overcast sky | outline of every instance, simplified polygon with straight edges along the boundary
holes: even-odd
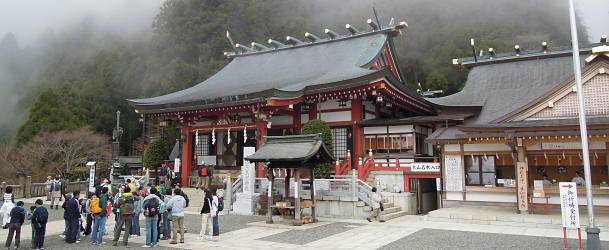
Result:
[[[21,46],[26,45],[39,37],[41,33],[49,29],[60,32],[81,21],[86,17],[95,20],[99,23],[128,35],[137,35],[142,32],[150,31],[152,21],[163,1],[164,0],[101,0],[97,1],[75,0],[0,0],[0,38],[9,32],[13,32]],[[601,34],[609,34],[609,0],[575,0],[578,7],[578,11],[588,29],[590,41],[597,42]],[[562,13],[567,19],[569,13]],[[551,1],[568,1],[566,0],[547,0]]]
[[[21,47],[35,40],[45,31],[50,29],[56,32],[66,31],[72,25],[78,24],[86,18],[91,19],[103,26],[112,28],[126,35],[134,35],[151,30],[152,21],[164,0],[100,0],[96,1],[82,0],[0,0],[0,40],[7,32],[13,32]]]

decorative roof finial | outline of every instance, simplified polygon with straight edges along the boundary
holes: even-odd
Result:
[[[303,35],[312,42],[317,42],[321,40],[322,39],[317,36],[311,33],[307,32]]]
[[[272,49],[262,44],[254,42],[252,42],[251,45],[253,49],[257,51],[269,50]]]
[[[286,36],[286,43],[291,44],[293,46],[304,44],[305,43],[296,38],[290,36]]]
[[[276,48],[282,48],[287,47],[286,45],[278,41],[272,39],[268,39],[268,43],[275,47]]]
[[[520,54],[521,50],[519,45],[515,45],[514,47],[515,53],[516,56],[520,56]]]
[[[547,42],[543,41],[541,45],[542,45],[542,51],[544,54],[547,53],[548,46]]]
[[[329,29],[325,29],[324,32],[324,33],[330,37],[330,39],[335,39],[339,37],[340,35],[337,33]]]
[[[367,19],[367,23],[372,29],[374,31],[378,30],[379,28],[378,24],[377,24],[371,19]]]
[[[346,24],[345,27],[351,34],[351,35],[355,35],[355,34],[359,33],[359,30],[358,30],[353,26],[349,24]]]
[[[241,51],[243,52],[255,52],[255,50],[253,50],[253,49],[241,44],[237,43],[235,46],[235,48],[243,50]]]

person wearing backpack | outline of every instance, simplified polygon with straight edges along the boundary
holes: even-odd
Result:
[[[94,224],[92,232],[92,245],[102,245],[103,243],[102,239],[104,234],[105,225],[107,220],[107,213],[108,213],[107,209],[108,197],[107,195],[108,191],[108,187],[102,187],[101,191],[98,198],[93,199],[91,203],[91,211],[93,214],[94,220]]]
[[[157,194],[158,191],[152,187],[149,194],[144,198],[143,205],[143,212],[145,217],[146,225],[146,244],[141,247],[147,248],[156,246],[157,242],[158,232],[157,224],[161,201]]]
[[[217,204],[217,209],[216,216],[213,217],[213,236],[219,236],[219,223],[218,212],[223,210],[224,205],[223,200],[223,199],[218,197],[217,195],[217,191],[216,189],[212,189],[212,193],[213,201],[214,204]]]
[[[48,211],[43,205],[42,199],[37,199],[35,202],[36,210],[35,208],[32,217],[32,223],[34,223],[35,231],[35,249],[44,250],[44,241],[46,229],[46,225],[48,220]]]
[[[3,204],[0,210],[1,213],[3,218],[2,223],[2,228],[4,229],[8,229],[10,220],[10,213],[11,211],[14,207],[14,200],[13,187],[8,185],[5,189],[5,193],[3,195]]]
[[[216,214],[217,210],[217,204],[213,200],[212,192],[208,190],[205,190],[205,195],[204,202],[203,206],[201,210],[202,222],[201,230],[199,235],[198,240],[202,240],[206,237],[209,241],[212,239],[213,229],[212,230],[213,223],[212,221]],[[207,230],[208,234],[205,234]]]
[[[5,245],[6,249],[10,249],[11,244],[14,236],[15,240],[15,249],[19,249],[20,245],[20,241],[21,227],[25,221],[25,219],[27,212],[23,207],[24,203],[23,201],[18,201],[15,207],[11,209],[10,214],[9,231]]]
[[[132,192],[135,197],[138,197],[135,199],[134,206],[134,210],[132,218],[132,225],[130,234],[133,235],[141,236],[139,220],[141,212],[142,214],[143,201],[141,197],[139,196],[139,192]]]
[[[54,205],[56,210],[60,209],[59,208],[59,201],[61,197],[61,182],[59,181],[59,177],[55,177],[55,178],[51,183],[51,184],[49,192],[51,195],[51,204],[50,209],[52,209]]]
[[[203,164],[202,165],[198,165],[198,170],[197,168],[198,176],[199,176],[197,180],[197,189],[199,189],[199,188],[203,190],[207,188],[207,176],[208,174],[207,163],[203,162]]]
[[[165,191],[168,192],[166,196],[165,194],[163,198],[163,203],[161,203],[161,208],[160,210],[162,222],[161,229],[159,232],[160,235],[162,231],[163,236],[161,240],[167,240],[171,238],[171,214],[170,210],[167,206],[167,203],[170,201],[172,192],[170,188]]]
[[[119,223],[114,233],[113,246],[117,246],[120,236],[123,225],[125,226],[125,231],[123,237],[123,245],[126,246],[128,245],[128,239],[131,231],[132,221],[132,216],[134,212],[134,202],[140,198],[133,195],[129,186],[123,188],[123,192],[118,201],[117,206],[119,211]]]
[[[167,207],[171,212],[173,226],[172,228],[173,238],[170,244],[177,244],[178,232],[181,236],[180,243],[184,243],[184,209],[186,205],[186,201],[181,194],[182,193],[180,189],[173,189],[173,196],[167,204]]]

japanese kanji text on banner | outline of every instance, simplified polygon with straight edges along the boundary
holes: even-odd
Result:
[[[559,182],[560,191],[561,207],[562,217],[562,221],[563,227],[570,228],[580,228],[579,213],[577,191],[576,182]]]

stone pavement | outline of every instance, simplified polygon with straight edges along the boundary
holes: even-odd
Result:
[[[195,212],[187,212],[186,225],[189,230],[184,244],[170,245],[168,240],[159,242],[160,249],[207,249],[211,247],[226,249],[380,249],[519,249],[556,249],[562,247],[562,230],[558,228],[532,227],[527,223],[495,224],[477,224],[448,221],[442,222],[425,220],[425,216],[406,216],[394,219],[384,223],[375,222],[371,223],[361,220],[335,219],[322,219],[317,223],[294,227],[278,219],[275,224],[264,224],[265,218],[260,216],[246,216],[226,215],[220,216],[221,235],[210,241],[196,239],[200,228],[200,216]],[[55,220],[47,225],[46,249],[123,249],[123,246],[111,247],[111,236],[105,236],[106,245],[99,247],[90,245],[90,238],[86,237],[81,243],[69,245],[59,239],[58,234],[63,231],[63,220]],[[144,244],[145,236],[130,238],[128,248],[138,248]],[[29,225],[23,225],[22,232],[23,247],[27,246],[31,234]],[[569,229],[569,248],[577,247],[577,232]],[[603,230],[601,237],[603,248],[609,250],[609,233]],[[9,230],[0,230],[0,248],[4,243]],[[112,232],[114,221],[112,215],[107,225],[108,232]],[[142,227],[142,235],[146,231]]]

